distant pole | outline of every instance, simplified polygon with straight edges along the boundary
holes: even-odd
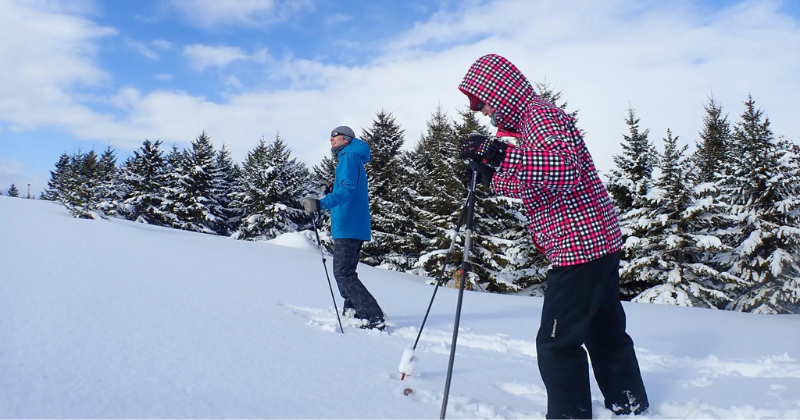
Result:
[[[27,199],[30,199],[30,183],[28,183],[27,186],[28,186]]]

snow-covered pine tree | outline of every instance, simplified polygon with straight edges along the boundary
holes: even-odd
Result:
[[[166,179],[166,164],[160,147],[161,143],[160,139],[154,142],[145,139],[142,146],[127,159],[122,168],[120,177],[125,195],[121,209],[126,218],[142,223],[158,225],[169,225],[162,210],[164,198],[162,194]]]
[[[458,157],[458,141],[455,136],[455,132],[445,112],[439,105],[427,123],[427,131],[422,136],[413,151],[409,154],[410,168],[414,175],[411,186],[415,194],[410,197],[413,203],[412,214],[407,215],[417,226],[417,232],[423,236],[425,249],[421,253],[414,270],[420,274],[433,276],[439,273],[450,244],[450,231],[455,227],[466,196],[463,180],[465,165]],[[474,284],[479,279],[473,272],[470,277],[470,282]]]
[[[634,207],[634,203],[637,199],[646,195],[651,181],[653,168],[657,165],[657,153],[652,143],[648,140],[649,129],[640,132],[639,125],[640,120],[635,116],[635,109],[629,107],[626,122],[629,128],[629,135],[623,135],[624,140],[621,144],[623,149],[622,155],[614,155],[613,159],[616,165],[616,169],[611,171],[607,188],[611,197],[622,214]]]
[[[238,165],[233,159],[229,151],[224,144],[218,152],[216,156],[216,164],[219,171],[218,184],[218,200],[221,206],[224,220],[225,223],[220,224],[218,234],[228,236],[236,230],[240,215],[238,212],[231,208],[232,194],[239,189],[237,180],[239,179],[241,170]]]
[[[712,308],[720,308],[730,300],[727,294],[717,288],[716,280],[718,273],[708,265],[706,255],[720,251],[723,244],[719,239],[707,233],[707,220],[698,218],[708,211],[703,208],[711,204],[704,194],[697,195],[690,180],[691,166],[684,156],[687,146],[678,147],[678,138],[668,129],[664,144],[664,151],[660,158],[660,175],[647,195],[650,211],[639,220],[646,235],[638,239],[637,248],[641,253],[627,263],[623,271],[625,277],[632,279],[634,283],[651,286],[632,301]]]
[[[180,217],[188,213],[184,202],[181,197],[184,190],[184,183],[187,176],[187,172],[185,168],[186,153],[173,144],[171,151],[165,156],[165,181],[162,187],[161,194],[163,198],[161,211],[167,223],[174,228],[182,229],[185,222]]]
[[[116,164],[117,160],[115,150],[109,145],[100,158],[98,166],[99,183],[98,186],[98,201],[97,209],[107,216],[114,216],[118,215],[119,204],[123,197],[118,175],[119,171]]]
[[[427,213],[420,210],[419,203],[423,202],[422,197],[418,190],[420,182],[420,176],[415,166],[418,154],[413,151],[400,151],[397,160],[396,176],[397,194],[396,199],[397,213],[396,217],[404,222],[398,230],[398,234],[392,246],[397,254],[391,263],[395,266],[397,270],[409,272],[418,272],[420,257],[428,242],[431,230],[430,219],[425,217]]]
[[[42,193],[40,198],[46,200],[57,202],[63,204],[65,201],[65,196],[72,169],[70,165],[70,156],[65,152],[60,157],[58,161],[55,165],[55,170],[50,171],[51,177],[47,184],[47,188]]]
[[[8,196],[18,198],[19,196],[19,191],[14,183],[13,182],[7,191],[7,194]]]
[[[72,215],[77,218],[95,218],[98,205],[99,204],[98,189],[101,179],[100,167],[97,155],[93,150],[87,153],[77,153],[75,160],[77,179],[74,180],[74,186],[70,191],[67,198],[67,207]]]
[[[181,225],[180,229],[211,234],[216,234],[220,224],[224,224],[224,216],[221,204],[219,202],[217,183],[219,176],[214,148],[209,136],[203,131],[191,144],[184,157],[184,177],[181,183],[180,193],[177,200],[180,204],[181,212],[177,213]]]
[[[311,183],[308,171],[302,163],[291,157],[290,152],[279,135],[268,146],[262,138],[257,147],[249,153],[243,167],[241,181],[242,191],[233,194],[232,207],[241,211],[243,215],[239,228],[232,236],[236,239],[253,240],[271,239],[281,234],[306,228],[310,220],[302,208],[300,199],[309,193],[308,189]]]
[[[309,170],[304,163],[291,156],[291,150],[287,148],[280,136],[276,134],[276,138],[271,147],[274,165],[278,169],[278,173],[281,189],[278,190],[280,201],[282,217],[284,221],[279,234],[308,229],[311,225],[311,218],[305,211],[301,201],[305,197],[310,195],[313,187]]]
[[[391,113],[382,110],[377,113],[370,128],[362,130],[361,138],[369,145],[371,152],[371,161],[366,167],[372,227],[372,240],[365,243],[361,255],[363,263],[395,270],[401,270],[409,268],[406,250],[403,247],[403,237],[414,229],[412,222],[400,209],[402,202],[403,186],[399,184],[400,158],[400,150],[404,143],[404,132]]]
[[[719,255],[718,262],[740,281],[727,285],[739,294],[729,305],[728,309],[766,314],[798,312],[798,245],[800,241],[800,215],[797,204],[797,179],[792,177],[793,169],[786,165],[788,146],[774,139],[769,120],[761,109],[757,109],[754,100],[749,96],[740,122],[736,124],[723,178],[719,182],[724,201],[730,205],[731,212],[738,222],[729,228],[725,240],[733,250]]]
[[[706,113],[703,128],[700,134],[700,141],[696,143],[696,149],[692,158],[696,169],[696,183],[716,182],[726,158],[725,148],[731,141],[731,131],[727,116],[723,114],[721,106],[712,95],[708,104],[704,106]]]
[[[623,154],[613,156],[616,167],[609,177],[607,188],[618,209],[621,228],[625,244],[622,252],[621,295],[629,300],[651,286],[625,274],[631,272],[625,270],[626,264],[630,261],[644,254],[644,250],[638,247],[637,238],[642,238],[646,233],[646,224],[640,223],[640,219],[644,217],[651,211],[647,195],[652,179],[652,170],[658,162],[656,150],[648,138],[649,129],[640,132],[638,119],[633,108],[629,108],[626,123],[629,128],[629,135],[623,135],[624,141],[622,142]]]

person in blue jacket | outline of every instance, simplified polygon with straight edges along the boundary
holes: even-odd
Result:
[[[370,161],[370,148],[365,142],[357,138],[351,127],[339,126],[332,131],[330,139],[332,154],[339,159],[335,172],[335,179],[332,191],[321,199],[307,197],[303,199],[303,206],[307,212],[312,213],[327,209],[331,210],[331,231],[334,242],[334,251],[333,272],[341,295],[344,299],[343,309],[346,314],[352,309],[355,317],[364,320],[364,328],[384,330],[385,326],[384,314],[376,300],[361,282],[356,272],[360,252],[363,242],[371,240],[371,224],[366,173],[364,165]]]

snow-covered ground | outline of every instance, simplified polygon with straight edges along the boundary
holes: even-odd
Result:
[[[318,250],[302,234],[285,235],[270,243],[241,241],[138,224],[121,220],[98,221],[73,219],[63,207],[47,202],[0,197],[0,418],[438,418],[442,400],[457,293],[449,287],[439,291],[417,352],[418,374],[400,382],[397,368],[405,348],[412,345],[433,289],[420,277],[360,265],[359,274],[389,316],[388,333],[348,328],[340,335],[333,313],[330,293]],[[629,331],[634,340],[652,406],[649,418],[800,418],[800,315],[768,316],[626,302]],[[534,339],[543,300],[538,298],[466,292],[447,415],[451,418],[544,418],[546,407],[545,391],[538,372]],[[614,418],[603,406],[600,391],[593,385],[594,417]],[[416,391],[404,397],[406,386]]]

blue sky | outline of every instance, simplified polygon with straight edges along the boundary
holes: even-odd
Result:
[[[633,106],[657,145],[668,127],[686,143],[693,144],[702,121],[702,107],[712,91],[735,121],[749,93],[770,117],[775,133],[797,141],[800,136],[797,99],[800,87],[800,1],[643,1],[548,0],[446,1],[198,0],[101,1],[89,0],[0,0],[0,62],[9,63],[0,68],[0,189],[29,183],[38,195],[60,153],[114,146],[121,160],[147,137],[184,147],[204,129],[219,147],[224,143],[240,161],[262,136],[271,139],[279,132],[298,158],[313,166],[328,151],[327,134],[335,126],[346,124],[360,132],[381,108],[393,113],[406,132],[407,147],[416,142],[437,104],[452,116],[466,103],[456,87],[471,62],[485,53],[499,53],[511,59],[532,81],[549,81],[576,109],[598,168],[610,170],[612,154],[619,153],[626,107]]]

